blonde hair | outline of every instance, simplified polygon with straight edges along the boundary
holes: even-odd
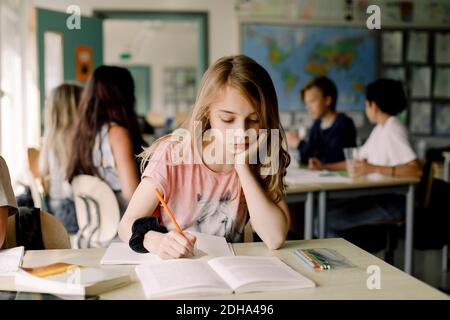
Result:
[[[40,153],[39,166],[41,176],[45,176],[49,174],[48,161],[50,152],[53,151],[58,166],[65,172],[68,166],[70,158],[70,147],[72,143],[73,135],[73,130],[77,123],[78,119],[78,107],[82,91],[82,87],[75,84],[63,84],[53,89],[46,103],[44,121],[44,136],[42,146],[42,150]]]
[[[278,155],[279,169],[276,173],[264,176],[260,175],[261,164],[251,165],[252,169],[266,192],[276,202],[280,201],[284,196],[285,185],[283,183],[283,178],[286,173],[286,169],[290,162],[290,158],[287,150],[285,134],[280,122],[276,92],[272,80],[265,69],[252,59],[244,55],[222,57],[208,68],[202,79],[195,104],[188,119],[180,126],[191,133],[191,144],[194,150],[200,150],[194,135],[195,126],[199,121],[202,125],[202,133],[211,128],[209,120],[209,109],[218,92],[226,86],[230,86],[238,90],[252,104],[259,116],[261,129],[276,129],[280,131],[278,145],[280,146]],[[148,148],[140,155],[143,159],[141,163],[141,171],[145,168],[147,162],[161,142],[170,139],[171,133],[157,140],[152,146]],[[269,133],[267,142],[270,153],[271,137]]]

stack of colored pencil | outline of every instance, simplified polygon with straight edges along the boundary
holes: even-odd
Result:
[[[318,254],[315,250],[311,249],[297,249],[293,252],[300,260],[310,267],[317,270],[327,270],[331,269],[331,265],[322,255]]]

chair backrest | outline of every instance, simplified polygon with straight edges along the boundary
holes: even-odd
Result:
[[[40,211],[40,218],[42,241],[44,245],[44,249],[70,249],[71,247],[68,233],[65,228],[59,220],[52,215],[44,211]],[[7,247],[9,248],[17,246],[16,229],[16,216],[14,215],[8,218],[7,234],[6,243]]]
[[[40,175],[39,170],[39,150],[35,148],[27,148],[27,159],[28,163],[27,170],[27,176],[28,184],[30,188],[34,204],[35,207],[45,209],[43,200],[44,194],[44,189]]]
[[[244,242],[254,242],[254,238],[253,233],[254,232],[251,223],[250,219],[246,224],[244,230]]]
[[[39,157],[40,151],[37,149],[31,147],[27,149],[28,169],[29,169],[33,177],[38,178],[40,177],[39,168]]]
[[[79,236],[85,238],[88,243],[88,247],[98,247],[107,246],[114,238],[117,234],[120,221],[120,208],[116,197],[112,189],[103,181],[98,177],[86,175],[75,176],[72,182],[73,194],[75,203],[78,226],[79,226]]]

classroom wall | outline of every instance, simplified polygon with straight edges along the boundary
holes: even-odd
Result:
[[[169,11],[206,11],[209,15],[209,35],[208,39],[209,45],[209,61],[214,61],[223,56],[238,53],[238,36],[237,17],[234,10],[235,0],[229,0],[154,0],[150,1],[140,0],[98,0],[94,1],[90,0],[33,0],[35,5],[39,7],[65,11],[69,5],[78,5],[83,15],[91,15],[94,10],[130,10]]]
[[[185,22],[181,21],[167,22],[161,22],[156,27],[146,21],[114,20],[106,20],[104,23],[104,63],[113,65],[148,66],[151,73],[149,84],[150,102],[151,110],[160,112],[164,111],[164,68],[169,67],[187,67],[198,68],[198,51],[199,41],[198,28],[196,22]],[[121,59],[120,54],[128,50],[132,55],[130,59]]]
[[[428,1],[416,0],[411,0],[415,12],[411,15],[400,6],[400,1],[390,0],[353,1],[353,6],[348,10],[345,0],[333,0],[332,4],[327,0],[306,1],[302,0],[267,1],[259,0],[173,0],[169,1],[161,0],[144,1],[140,0],[129,0],[125,2],[118,0],[99,0],[95,1],[87,0],[33,0],[36,6],[58,10],[64,10],[70,5],[74,4],[80,6],[82,14],[91,15],[94,10],[107,9],[112,10],[191,11],[207,11],[209,15],[209,61],[211,62],[225,55],[239,53],[239,19],[257,18],[266,19],[281,19],[286,22],[290,21],[323,24],[337,23],[357,25],[365,25],[367,15],[365,10],[369,4],[379,4],[382,11],[382,26],[434,27],[450,25],[450,16],[448,8],[448,0],[432,0]],[[414,140],[417,149],[421,155],[427,147],[449,145],[449,139],[440,137],[422,137]],[[360,120],[362,116],[365,120],[358,130],[361,141],[365,140],[373,127],[365,119],[363,114],[355,115]],[[352,17],[352,22],[345,21],[349,11]],[[305,116],[305,124],[310,122]],[[299,114],[300,119],[305,114]]]

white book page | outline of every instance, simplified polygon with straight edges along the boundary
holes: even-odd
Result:
[[[101,265],[128,265],[151,264],[157,263],[162,261],[158,255],[150,253],[143,254],[135,252],[130,248],[128,244],[121,242],[112,242],[101,260]],[[195,254],[194,259],[206,259],[211,257],[228,256],[234,255],[224,237],[220,237],[186,230],[197,237],[195,248]]]
[[[241,256],[237,257],[224,257],[212,259],[208,262],[212,269],[216,271],[228,284],[234,291],[247,285],[249,289],[257,291],[273,290],[291,288],[301,288],[314,287],[315,285],[311,280],[303,276],[289,267],[279,259],[275,257],[266,257]],[[246,291],[243,287],[240,291]]]
[[[150,253],[143,254],[135,252],[130,248],[128,244],[121,242],[114,242],[110,244],[101,260],[101,265],[131,265],[162,262],[158,255]]]
[[[17,272],[22,263],[22,260],[24,252],[24,247],[22,246],[20,247],[12,248],[10,249],[0,250],[0,276],[10,276]]]
[[[105,269],[93,267],[88,267],[84,268],[76,268],[72,269],[67,272],[57,275],[47,277],[44,279],[51,281],[55,281],[62,282],[68,284],[79,284],[85,286],[91,285],[101,281],[104,281],[128,275],[129,273],[128,271],[109,269]]]
[[[229,245],[224,237],[215,236],[197,232],[186,230],[190,233],[196,237],[195,250],[195,257],[209,256],[211,257],[232,256],[235,254],[231,250]]]
[[[21,288],[25,291],[72,295],[77,295],[84,296],[86,287],[102,285],[103,291],[108,291],[109,287],[114,288],[113,285],[103,283],[106,281],[118,279],[123,283],[127,281],[130,282],[129,271],[106,269],[91,267],[85,268],[74,268],[61,274],[47,277],[41,277],[33,275],[21,269],[15,276],[15,283],[17,288]]]
[[[167,261],[158,264],[146,265],[141,265],[136,267],[136,273],[147,297],[150,298],[166,296],[178,296],[189,293],[205,294],[212,292],[230,292],[232,291],[222,279],[210,268],[206,262],[199,260],[180,259]]]

